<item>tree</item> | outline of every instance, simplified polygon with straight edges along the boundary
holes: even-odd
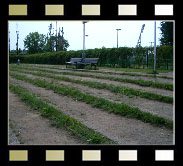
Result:
[[[160,39],[161,45],[166,45],[173,46],[173,22],[161,22],[161,28],[160,26],[161,33],[161,37]]]
[[[67,40],[65,38],[64,40],[63,33],[63,28],[61,32],[60,27],[59,30],[58,35],[56,34],[54,34],[54,30],[52,26],[52,25],[51,23],[48,27],[49,31],[46,38],[46,44],[45,48],[47,52],[52,52],[58,50],[56,51],[60,51],[62,50],[66,51],[69,46],[69,44]],[[62,31],[62,36],[61,34]]]
[[[27,35],[24,41],[24,47],[28,49],[28,52],[29,54],[40,53],[44,52],[45,48],[45,42],[46,44],[45,35],[41,34],[40,34],[37,32],[31,32],[33,33],[29,33],[29,35]]]

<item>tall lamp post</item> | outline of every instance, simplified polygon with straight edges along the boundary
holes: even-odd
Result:
[[[118,47],[118,31],[122,29],[116,29],[117,31],[117,49]]]
[[[86,37],[85,32],[85,23],[88,23],[85,21],[83,21],[83,51],[82,58],[83,60],[86,56],[85,55],[85,35]]]
[[[19,31],[16,31],[17,37],[17,42],[16,44],[17,56],[19,51],[18,49],[18,45],[19,35]]]

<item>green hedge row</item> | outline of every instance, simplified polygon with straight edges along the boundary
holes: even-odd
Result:
[[[99,58],[98,66],[104,66],[108,65],[114,67],[114,66],[125,67],[130,67],[137,66],[139,67],[143,65],[153,65],[153,48],[149,47],[141,47],[133,48],[126,47],[122,47],[118,48],[112,48],[90,49],[86,50],[86,57],[90,58],[95,57]],[[48,52],[40,54],[24,55],[10,55],[9,62],[12,63],[16,63],[18,58],[24,63],[45,64],[59,64],[64,65],[66,61],[69,61],[71,57],[72,58],[78,58],[82,56],[82,50],[77,50],[79,51],[66,51],[52,52]],[[157,60],[159,63],[159,67],[163,66],[161,65],[165,65],[168,63],[172,65],[173,63],[173,48],[170,46],[160,46],[158,47],[157,48]]]

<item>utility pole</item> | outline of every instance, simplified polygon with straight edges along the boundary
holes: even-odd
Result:
[[[118,31],[122,29],[116,29],[117,31],[117,49],[118,47]]]
[[[154,21],[154,74],[156,74],[156,21]]]
[[[17,37],[17,42],[16,44],[17,56],[19,51],[18,49],[18,45],[19,35],[19,31],[16,31]]]

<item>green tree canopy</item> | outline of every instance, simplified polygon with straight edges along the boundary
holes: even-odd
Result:
[[[161,28],[160,26],[161,33],[161,37],[160,39],[161,45],[166,45],[173,46],[173,22],[161,22]]]
[[[45,42],[46,44],[45,35],[41,34],[40,34],[37,32],[31,32],[33,33],[29,33],[29,35],[27,35],[24,41],[24,47],[28,49],[28,52],[29,54],[40,53],[44,52],[45,48]]]

